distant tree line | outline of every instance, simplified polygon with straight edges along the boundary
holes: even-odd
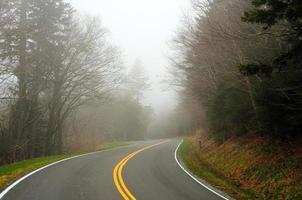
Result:
[[[302,2],[297,0],[290,1],[284,0],[193,0],[193,16],[186,17],[184,25],[173,42],[176,56],[170,60],[173,65],[172,73],[174,77],[173,85],[178,86],[181,92],[181,102],[195,101],[200,108],[193,111],[198,116],[204,116],[203,120],[195,119],[199,126],[206,126],[201,121],[207,121],[206,127],[220,143],[229,138],[248,133],[256,133],[280,139],[291,140],[302,137],[302,29]],[[179,108],[186,109],[186,104],[181,103]]]
[[[95,104],[101,104],[112,98],[112,92],[117,90],[122,80],[122,64],[119,51],[107,41],[107,31],[96,18],[81,18],[68,2],[61,0],[0,0],[0,107],[1,111],[0,122],[0,164],[10,163],[29,158],[63,153],[71,140],[66,139],[71,125],[70,121],[79,110],[83,110],[86,105],[92,102],[98,102]],[[142,105],[135,101],[134,109],[141,109]],[[126,115],[126,119],[130,120],[132,116]]]
[[[143,72],[143,68],[141,64],[135,63],[126,76],[123,76],[124,82],[116,89],[111,91],[109,100],[101,101],[98,99],[93,99],[75,111],[67,121],[64,132],[65,132],[66,149],[71,152],[86,151],[91,151],[104,141],[128,141],[141,140],[145,139],[153,114],[152,108],[141,103],[143,93],[149,86],[146,78]]]
[[[161,138],[165,138],[178,137],[182,136],[191,135],[197,129],[201,127],[204,117],[200,111],[201,107],[195,99],[189,98],[184,98],[184,95],[179,104],[174,109],[169,111],[165,110],[155,114],[150,122],[149,127],[147,133],[147,137],[156,139]]]

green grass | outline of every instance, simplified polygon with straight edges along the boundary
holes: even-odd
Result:
[[[65,158],[70,157],[70,155],[64,155],[62,156],[56,156],[37,158],[33,159],[15,163],[10,165],[1,166],[0,169],[0,191],[10,184],[12,182],[18,178],[34,170],[49,164]]]
[[[69,157],[74,156],[75,155],[61,155],[59,156],[55,156],[36,158],[29,160],[27,160],[8,165],[0,166],[0,191],[2,190],[15,180],[39,168],[47,165],[52,163]],[[113,142],[111,143],[107,143],[100,145],[97,149],[97,151],[115,148],[128,145],[131,143],[127,142]]]
[[[213,167],[214,166],[209,166],[205,163],[198,159],[198,156],[195,155],[190,140],[187,139],[186,138],[180,147],[179,152],[181,158],[190,171],[191,171],[197,176],[201,178],[206,181],[213,186],[218,189],[225,192],[231,196],[239,200],[240,199],[253,199],[253,195],[250,191],[246,191],[239,188],[236,184],[219,174]]]

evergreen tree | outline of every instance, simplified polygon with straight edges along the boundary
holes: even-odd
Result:
[[[11,137],[13,153],[12,157],[17,159],[45,154],[44,146],[45,140],[45,136],[43,132],[45,129],[44,125],[45,117],[39,99],[43,92],[48,86],[48,81],[53,75],[53,69],[59,66],[63,61],[63,52],[66,35],[70,30],[68,27],[71,22],[72,8],[61,0],[14,0],[2,2],[3,6],[2,14],[11,20],[0,30],[0,34],[2,39],[1,46],[1,59],[2,63],[10,63],[7,74],[13,73],[18,83],[14,88],[14,92],[17,101],[13,104],[9,122],[9,132]],[[16,157],[17,153],[21,158]]]
[[[276,68],[280,71],[286,68],[301,69],[302,67],[302,15],[302,1],[296,0],[273,0],[275,1],[267,0],[252,0],[252,4],[254,5],[254,8],[250,10],[245,12],[244,16],[242,19],[247,22],[255,23],[259,23],[264,25],[263,29],[268,29],[275,25],[282,24],[284,28],[278,33],[277,33],[280,39],[287,41],[289,50],[280,56],[275,59],[275,64],[274,68]],[[252,72],[253,73],[262,71],[261,70],[257,70]],[[252,66],[247,66],[248,69]],[[264,66],[259,66],[260,68]]]
[[[243,20],[252,23],[258,23],[263,25],[264,32],[271,34],[279,39],[284,41],[285,47],[282,53],[274,58],[271,65],[266,65],[259,63],[251,63],[240,66],[240,70],[245,76],[256,75],[265,75],[266,78],[257,86],[255,92],[258,100],[260,121],[267,132],[273,133],[283,137],[294,136],[301,135],[302,123],[302,110],[301,106],[302,102],[302,74],[301,70],[302,66],[302,1],[298,0],[251,0],[254,7],[244,13]],[[276,30],[272,28],[277,27],[279,28]]]

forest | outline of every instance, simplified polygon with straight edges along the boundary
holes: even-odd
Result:
[[[179,103],[175,111],[168,117],[169,121],[174,121],[174,125],[162,124],[166,129],[190,136],[184,142],[181,148],[181,155],[190,170],[207,182],[221,189],[235,199],[268,199],[297,200],[302,199],[301,187],[302,183],[302,156],[301,152],[302,131],[302,0],[192,0],[193,11],[185,15],[179,28],[171,44],[174,55],[170,59],[172,66],[170,83],[179,93]]]
[[[165,29],[169,21],[153,23],[153,15],[143,16],[147,3],[133,6],[141,2],[129,3],[128,14],[132,27],[126,27],[140,33],[121,31],[124,39],[136,54],[149,54],[149,72],[153,73],[151,77],[164,77],[165,87],[177,94],[166,103],[164,97],[154,95],[152,99],[164,104],[160,109],[146,105],[145,93],[153,86],[162,85],[153,80],[151,85],[143,64],[139,58],[131,64],[127,63],[122,48],[115,45],[107,29],[99,18],[82,14],[66,0],[0,0],[0,190],[20,176],[45,165],[75,155],[98,151],[101,144],[133,141],[125,148],[76,160],[77,168],[72,172],[67,161],[53,179],[55,184],[45,187],[57,186],[58,193],[75,195],[85,189],[95,198],[93,187],[99,187],[93,181],[112,187],[114,182],[120,194],[125,195],[124,199],[136,199],[128,190],[122,176],[123,168],[133,157],[131,172],[125,177],[137,182],[137,188],[130,184],[130,189],[144,188],[143,195],[159,195],[182,198],[187,196],[200,199],[196,182],[187,179],[179,168],[186,170],[183,164],[193,173],[220,190],[237,199],[271,199],[302,200],[302,0],[191,0],[191,8],[183,16],[169,43],[170,54],[166,58],[169,62],[169,75],[165,77],[164,70],[154,64],[163,64],[158,55],[161,49],[156,49],[155,40],[161,40],[169,34],[152,28]],[[151,13],[168,14],[170,7],[157,12],[153,9],[165,5],[149,1]],[[60,183],[65,177],[76,185],[65,193],[63,188],[69,188],[69,182]],[[126,8],[119,8],[122,13],[112,12],[112,16],[125,14]],[[112,197],[118,194],[109,190],[100,192],[100,197],[108,191]],[[146,19],[140,28],[135,18]],[[152,182],[146,183],[140,179],[141,173]],[[145,150],[149,153],[143,154],[135,162],[134,157]],[[125,39],[129,32],[136,42]],[[142,35],[148,44],[138,40]],[[214,194],[210,189],[204,198]],[[34,196],[38,192],[31,185]],[[36,158],[41,165],[34,164]],[[145,31],[152,32],[148,37]],[[169,140],[151,140],[165,138]],[[136,6],[133,12],[129,10]],[[108,7],[113,6],[107,2]]]
[[[141,105],[141,99],[142,91],[149,87],[140,62],[134,63],[130,69],[126,69],[122,57],[122,52],[108,40],[109,33],[98,18],[80,15],[69,3],[62,0],[0,0],[0,100],[0,164],[6,164],[31,158],[69,153],[93,151],[97,145],[107,141],[124,140],[135,140],[144,138],[144,131],[147,127],[148,120],[152,112],[151,108]]]
[[[181,135],[191,133],[200,128],[206,129],[220,144],[228,139],[251,133],[277,140],[292,142],[299,142],[301,138],[302,119],[301,54],[302,43],[301,1],[238,0],[192,0],[193,11],[185,16],[170,46],[174,53],[170,60],[171,65],[170,72],[171,76],[170,85],[179,92],[179,103],[172,112],[159,115],[153,120],[151,107],[145,106],[141,103],[143,95],[149,86],[140,62],[136,61],[130,69],[125,68],[121,51],[107,39],[109,34],[98,18],[80,15],[70,4],[62,0],[0,0],[0,74],[1,86],[0,157],[1,163],[11,163],[19,160],[71,151],[90,150],[102,141],[143,139],[148,131],[152,137],[163,137]]]
[[[192,14],[184,18],[183,23],[172,43],[175,54],[170,60],[174,67],[170,70],[174,78],[170,83],[180,90],[181,98],[178,110],[183,110],[190,115],[193,120],[183,126],[181,131],[190,132],[193,123],[198,125],[194,127],[203,127],[221,143],[230,138],[252,133],[271,138],[273,140],[281,140],[289,142],[300,141],[301,137],[302,97],[301,77],[302,57],[302,2],[297,0],[290,1],[278,0],[274,1],[264,0],[231,0],[227,1],[219,0],[196,0],[192,2],[194,10]]]

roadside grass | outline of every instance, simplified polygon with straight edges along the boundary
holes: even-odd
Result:
[[[184,139],[184,141],[180,147],[179,152],[179,154],[182,160],[185,164],[187,168],[191,171],[197,176],[201,178],[207,182],[214,187],[237,199],[254,199],[254,196],[252,192],[245,190],[242,189],[237,186],[235,182],[233,182],[225,177],[209,165],[200,160],[197,155],[194,155],[195,153],[192,145],[190,139]]]
[[[235,138],[231,138],[220,144],[216,143],[214,139],[202,130],[198,130],[195,137],[186,139],[181,147],[180,152],[183,159],[190,170],[214,186],[220,189],[238,200],[249,200],[253,199],[266,200],[302,200],[302,146],[298,145],[285,143],[281,141],[273,143],[267,138],[256,135],[250,134]]]
[[[12,164],[8,165],[0,166],[0,192],[3,190],[10,184],[14,181],[23,176],[35,170],[47,165],[66,158],[82,154],[82,153],[79,154],[63,155],[46,157],[36,158],[19,162]],[[113,142],[111,143],[105,143],[101,145],[96,148],[97,149],[96,151],[106,150],[107,149],[111,149],[132,144],[129,142]]]
[[[15,180],[20,177],[24,176],[26,174],[39,168],[54,162],[70,157],[72,155],[65,155],[61,156],[56,156],[37,158],[33,159],[15,163],[10,165],[5,165],[0,167],[0,191],[2,190]]]

